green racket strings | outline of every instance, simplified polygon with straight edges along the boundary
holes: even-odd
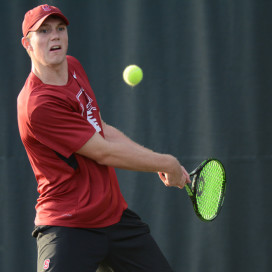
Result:
[[[225,177],[224,171],[220,163],[216,161],[211,161],[205,165],[202,170],[198,178],[198,186],[195,188],[196,192],[196,198],[198,209],[198,211],[202,217],[206,220],[212,220],[217,214],[221,206],[224,191],[224,187]]]

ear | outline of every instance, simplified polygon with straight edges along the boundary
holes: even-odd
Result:
[[[30,43],[29,38],[25,37],[24,36],[21,40],[23,46],[26,50],[30,50],[31,52],[32,48],[32,47]]]

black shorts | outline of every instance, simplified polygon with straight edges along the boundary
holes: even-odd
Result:
[[[148,225],[142,222],[138,215],[128,209],[124,211],[120,222],[114,225],[105,228],[89,229],[48,226],[37,226],[33,232],[33,235],[37,240],[38,259],[37,272],[73,272],[77,271],[82,272],[95,272],[100,263],[105,263],[111,267],[116,272],[148,272],[171,272],[172,270],[150,233]]]

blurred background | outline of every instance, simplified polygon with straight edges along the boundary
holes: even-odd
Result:
[[[175,155],[190,172],[203,160],[209,157],[216,157],[224,163],[227,173],[227,191],[224,206],[218,218],[210,223],[204,223],[197,218],[185,190],[166,188],[155,174],[117,170],[122,192],[131,209],[135,210],[151,227],[152,233],[175,272],[234,272],[238,271],[257,272],[269,272],[272,266],[271,229],[271,198],[272,184],[270,176],[272,165],[272,113],[271,104],[272,100],[271,53],[272,1],[264,0],[166,0],[107,0],[47,1],[14,0],[2,2],[0,13],[1,26],[0,63],[1,90],[0,95],[0,272],[36,272],[36,244],[31,235],[35,213],[35,206],[37,195],[35,179],[19,136],[17,124],[16,99],[31,69],[29,57],[21,45],[21,26],[25,12],[40,4],[48,3],[59,7],[70,21],[69,32],[69,54],[79,59],[86,71],[100,106],[103,119],[118,128],[134,140],[151,149]],[[137,64],[144,70],[144,80],[134,88],[127,86],[122,79],[123,69],[130,64]]]

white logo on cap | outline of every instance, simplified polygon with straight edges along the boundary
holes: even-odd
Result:
[[[48,5],[44,5],[42,8],[45,10],[43,11],[50,11],[51,9]]]

